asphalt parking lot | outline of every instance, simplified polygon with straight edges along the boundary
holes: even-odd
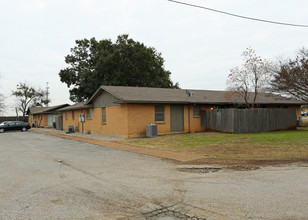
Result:
[[[25,132],[17,132],[0,133],[0,219],[308,219],[308,164],[296,164],[278,167],[265,167],[258,170],[246,171],[223,171],[204,173],[179,172],[179,165],[173,162],[139,154],[116,150],[74,140],[70,140],[31,131]]]

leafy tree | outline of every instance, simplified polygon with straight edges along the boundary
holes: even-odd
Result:
[[[106,39],[98,41],[94,38],[80,40],[76,40],[76,46],[71,49],[71,53],[65,57],[65,61],[69,66],[61,70],[59,74],[61,82],[65,82],[70,89],[70,99],[75,102],[83,101],[91,97],[98,88],[102,85],[129,86],[137,86],[169,88],[178,88],[178,83],[174,84],[170,78],[171,73],[164,69],[164,60],[161,55],[155,48],[145,46],[143,43],[137,42],[125,35],[120,35],[114,44],[110,39]]]
[[[255,107],[257,97],[260,92],[264,91],[268,84],[270,77],[270,64],[265,58],[264,60],[259,56],[256,55],[255,50],[249,47],[242,54],[243,59],[244,63],[241,67],[235,67],[230,70],[230,74],[228,75],[227,84],[227,89],[228,91],[225,96],[227,99],[231,99],[235,97],[239,97],[243,99],[245,103],[245,107],[247,108],[251,107]],[[249,100],[252,100],[251,105],[249,104]]]
[[[19,83],[16,90],[12,92],[12,96],[13,95],[17,97],[19,106],[18,105],[18,110],[22,112],[24,118],[29,107],[36,106],[41,106],[46,105],[51,101],[45,98],[47,93],[46,92],[40,89],[36,89],[33,87],[25,83]]]
[[[279,60],[275,68],[273,68],[273,78],[271,82],[271,87],[272,91],[280,93],[285,95],[294,97],[298,99],[306,101],[308,104],[308,49],[302,48],[298,53],[295,59],[289,59],[285,61]]]

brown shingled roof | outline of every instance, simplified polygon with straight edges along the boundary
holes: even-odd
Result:
[[[73,110],[84,109],[91,108],[94,106],[90,105],[86,105],[82,102],[78,103],[77,103],[73,105],[62,108],[57,110],[58,111],[60,112]]]
[[[32,115],[35,114],[50,113],[57,110],[57,109],[67,106],[69,106],[69,104],[61,104],[61,105],[46,107],[31,107],[29,108],[27,113]]]
[[[183,104],[187,103],[204,104],[223,104],[244,103],[243,98],[234,96],[231,99],[227,97],[230,92],[224,91],[202,90],[189,90],[189,92],[193,94],[189,97],[188,97],[185,89],[152,88],[146,87],[135,87],[113,86],[101,86],[96,92],[89,100],[87,104],[94,100],[98,96],[99,96],[102,90],[107,92],[119,99],[118,103],[174,103]],[[256,103],[261,104],[279,104],[300,105],[304,104],[303,101],[287,98],[280,96],[268,93],[259,93],[257,97]],[[250,104],[252,101],[252,94],[251,96]]]

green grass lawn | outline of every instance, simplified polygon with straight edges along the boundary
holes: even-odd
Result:
[[[297,130],[259,133],[249,134],[229,134],[217,132],[207,132],[180,134],[176,134],[160,136],[153,138],[141,138],[121,141],[123,143],[151,148],[161,149],[182,152],[186,152],[193,153],[205,156],[209,158],[235,159],[238,160],[287,160],[308,159],[308,127],[302,127]],[[308,126],[308,120],[304,120],[304,125]]]

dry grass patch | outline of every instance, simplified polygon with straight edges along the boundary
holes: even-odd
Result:
[[[228,161],[233,160],[240,161],[281,161],[286,160],[290,161],[297,160],[303,160],[308,159],[308,127],[293,131],[284,131],[249,134],[228,134],[217,132],[206,132],[186,134],[177,134],[160,136],[155,138],[142,138],[126,140],[123,140],[122,143],[145,147],[171,151],[193,153],[205,156],[209,159],[213,159],[216,161]],[[308,124],[308,119],[306,123]]]

